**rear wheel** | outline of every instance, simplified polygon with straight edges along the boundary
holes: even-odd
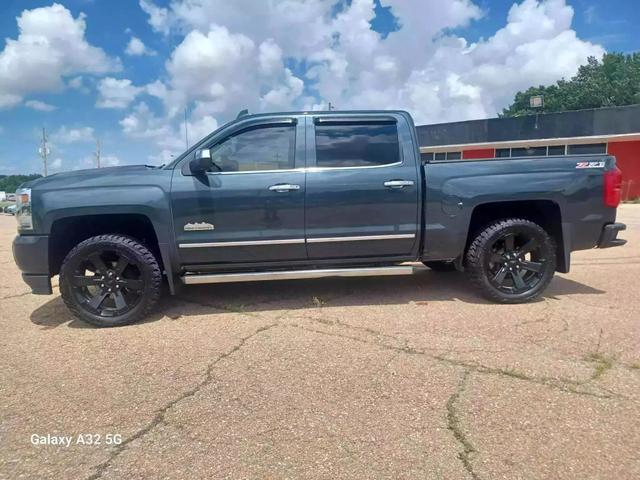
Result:
[[[530,221],[522,219],[504,219],[488,226],[473,240],[466,254],[467,269],[473,282],[488,299],[503,303],[523,303],[534,299],[541,295],[553,277],[556,267],[555,245],[552,239],[542,227]]]
[[[70,251],[63,262],[60,273],[60,286],[62,297],[66,305],[75,316],[84,321],[100,327],[125,325],[138,321],[148,314],[159,299],[161,284],[161,272],[157,260],[148,248],[131,238],[118,235],[100,235],[83,241]]]
[[[455,266],[453,262],[441,261],[427,261],[422,264],[437,272],[451,272],[456,270]]]

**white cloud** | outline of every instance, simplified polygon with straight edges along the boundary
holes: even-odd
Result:
[[[68,128],[63,125],[58,130],[51,134],[51,138],[53,142],[65,144],[84,142],[90,142],[94,141],[94,129],[90,127]]]
[[[260,44],[258,62],[261,73],[268,76],[278,71],[282,67],[283,57],[283,50],[277,45],[273,39],[268,39]]]
[[[155,115],[146,103],[141,102],[134,107],[132,112],[119,122],[124,133],[131,138],[151,141],[163,150],[162,156],[164,160],[186,149],[184,129],[184,121],[178,122],[173,122],[168,118]],[[203,115],[195,120],[193,118],[187,122],[187,128],[190,145],[194,144],[217,128],[218,123],[211,115]]]
[[[83,94],[86,94],[90,93],[90,88],[85,84],[88,83],[83,76],[77,76],[72,78],[67,81],[67,87],[71,89],[76,90]]]
[[[73,170],[86,169],[92,169],[97,168],[97,160],[94,153],[83,157],[77,162],[73,168]],[[118,166],[122,164],[120,158],[114,155],[101,155],[100,160],[100,168]]]
[[[125,105],[144,93],[160,99],[164,103],[165,113],[154,113],[146,103],[139,103],[120,123],[129,137],[154,141],[165,160],[185,149],[181,119],[185,106],[191,111],[189,123],[195,126],[202,122],[202,136],[221,120],[231,119],[243,107],[253,111],[301,109],[326,109],[329,102],[339,109],[367,109],[402,108],[410,111],[419,123],[453,121],[493,116],[511,101],[515,93],[532,85],[547,84],[572,76],[589,55],[600,57],[604,52],[601,46],[579,39],[571,25],[575,11],[562,0],[524,0],[512,6],[503,27],[489,37],[470,44],[463,36],[464,28],[486,14],[479,6],[479,0],[385,0],[382,5],[390,7],[399,28],[384,38],[370,27],[375,16],[375,0],[354,0],[340,3],[337,14],[334,0],[284,0],[276,2],[257,2],[253,0],[172,0],[167,7],[159,7],[150,0],[140,0],[141,7],[149,16],[149,23],[155,31],[179,40],[166,63],[166,72],[160,79],[144,87],[126,86],[131,89]]]
[[[46,112],[50,112],[58,108],[54,106],[41,101],[35,100],[29,100],[25,102],[25,106],[34,110]]]
[[[78,76],[71,79],[67,82],[67,85],[71,88],[79,90],[83,87],[83,78],[82,76]]]
[[[114,155],[105,155],[100,158],[101,163],[101,167],[108,167],[117,166],[122,164],[120,158]]]
[[[303,92],[304,86],[304,82],[300,79],[294,76],[289,69],[285,69],[285,77],[284,82],[277,85],[262,96],[260,100],[261,106],[261,110],[281,110],[289,108],[293,105]]]
[[[194,116],[232,117],[238,109],[263,110],[297,108],[317,108],[330,102],[339,108],[405,108],[412,112],[420,123],[477,118],[495,115],[512,99],[515,92],[531,85],[550,84],[563,77],[571,77],[589,55],[602,56],[602,47],[580,39],[571,27],[574,11],[564,0],[525,0],[512,6],[505,25],[492,36],[472,44],[455,34],[485,14],[472,0],[422,0],[388,0],[383,2],[396,17],[399,28],[384,38],[371,29],[370,21],[375,17],[375,0],[353,0],[334,15],[335,2],[324,0],[286,0],[279,2],[256,2],[252,0],[172,0],[167,8],[157,7],[149,0],[140,3],[150,16],[149,23],[157,32],[182,34],[185,38],[175,49],[167,63],[168,80],[163,83],[158,96],[163,99],[171,118],[191,102],[195,105]],[[303,62],[305,77],[296,79],[288,64]]]
[[[122,119],[120,123],[124,133],[133,138],[144,138],[149,139],[166,138],[170,133],[170,128],[167,122],[163,119],[156,116],[150,109],[146,103],[142,102],[134,107],[132,112]]]
[[[126,108],[135,98],[139,94],[144,91],[144,88],[134,86],[130,79],[117,79],[112,77],[108,77],[101,80],[98,84],[98,88],[99,96],[95,105],[99,108],[114,108],[119,109]]]
[[[188,34],[173,52],[166,66],[170,79],[171,93],[164,98],[171,116],[176,113],[189,101],[196,100],[211,102],[214,111],[222,112],[235,107],[240,99],[250,97],[255,91],[255,77],[253,68],[249,68],[255,58],[255,46],[253,41],[244,35],[231,33],[224,27],[213,26],[206,34],[194,30]]]
[[[139,38],[132,36],[125,50],[125,54],[132,56],[153,56],[158,53],[153,50],[148,48]]]
[[[26,95],[39,92],[51,92],[61,90],[64,77],[80,73],[99,74],[120,69],[120,60],[108,57],[103,50],[89,44],[85,38],[86,23],[84,13],[75,18],[64,6],[55,3],[51,6],[26,10],[17,18],[19,33],[17,39],[7,39],[5,48],[0,52],[0,108],[8,108],[19,104]]]
[[[150,0],[140,0],[139,4],[141,8],[149,17],[149,22],[153,29],[156,31],[167,34],[169,33],[170,26],[169,13],[167,9],[158,7]]]
[[[61,171],[63,163],[63,160],[60,158],[55,158],[55,159],[49,162],[48,165],[50,171]]]
[[[157,81],[147,86],[147,92],[163,100],[169,119],[181,114],[186,106],[194,105],[193,118],[197,121],[207,116],[224,117],[246,108],[253,110],[290,107],[304,91],[304,81],[294,76],[290,69],[285,68],[281,48],[270,38],[258,44],[245,35],[232,33],[225,27],[212,25],[205,33],[193,29],[174,50],[166,64],[168,79],[164,82]]]

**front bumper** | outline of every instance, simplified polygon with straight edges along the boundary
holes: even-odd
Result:
[[[48,257],[49,246],[48,244],[49,240],[48,236],[42,235],[17,235],[13,242],[13,256],[18,267],[22,272],[23,280],[31,287],[33,294],[51,294],[52,291]]]
[[[626,230],[626,225],[622,223],[612,223],[604,226],[598,243],[598,248],[608,248],[617,246],[621,246],[627,243],[627,240],[617,238],[618,232]]]

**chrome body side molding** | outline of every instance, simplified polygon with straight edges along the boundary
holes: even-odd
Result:
[[[201,248],[224,247],[257,246],[279,245],[286,244],[317,243],[349,242],[358,241],[372,241],[387,240],[410,239],[415,238],[415,234],[391,234],[389,235],[373,235],[359,236],[337,237],[324,237],[301,239],[290,239],[270,240],[248,241],[214,242],[196,243],[183,243],[179,244],[179,248]]]
[[[392,234],[388,235],[372,235],[360,236],[338,237],[327,237],[311,238],[307,238],[307,243],[326,243],[341,242],[364,241],[385,240],[389,240],[408,239],[415,238],[415,234]]]
[[[301,244],[305,243],[305,239],[283,239],[281,240],[271,240],[249,241],[212,242],[200,243],[183,243],[179,244],[179,248],[199,248],[222,247],[233,247],[250,246],[271,245],[294,244]]]

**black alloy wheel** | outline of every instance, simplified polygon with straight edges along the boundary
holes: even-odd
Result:
[[[467,253],[467,264],[473,281],[489,299],[505,303],[517,303],[529,301],[541,294],[553,277],[556,266],[555,244],[552,239],[539,225],[524,219],[505,219],[490,225],[475,238]]]
[[[63,263],[60,278],[62,296],[67,306],[78,318],[98,326],[111,326],[122,325],[134,322],[146,315],[158,300],[161,281],[160,269],[154,256],[146,247],[132,238],[116,235],[101,235],[83,241],[70,252]]]

